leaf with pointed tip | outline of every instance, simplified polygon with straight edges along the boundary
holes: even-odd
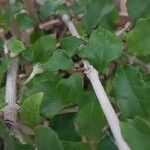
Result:
[[[144,117],[149,117],[150,115],[150,100],[149,102],[150,96],[150,86],[143,81],[140,73],[137,69],[129,65],[124,65],[126,66],[121,66],[118,70],[115,76],[115,78],[113,88],[113,92],[115,100],[121,110],[122,114],[126,117],[128,118],[132,118],[137,115]]]
[[[61,140],[70,142],[68,141],[79,141],[80,139],[80,137],[75,130],[74,121],[75,116],[76,118],[76,114],[74,113],[68,113],[64,114],[61,114],[56,116],[50,121],[51,127],[55,132],[57,132],[58,136],[60,139]]]
[[[53,35],[46,35],[44,36],[43,36],[39,39],[37,40],[33,46],[33,58],[34,56],[33,60],[36,62],[43,62],[41,63],[48,61],[48,60],[54,51],[56,47],[56,37]]]
[[[101,28],[94,31],[93,31],[91,35],[87,46],[82,50],[80,54],[82,58],[87,59],[98,71],[102,71],[107,67],[109,62],[117,58],[122,54],[123,50],[123,44],[120,39],[118,39],[115,35],[108,31],[104,29]]]
[[[64,106],[70,106],[68,105],[78,104],[79,101],[83,91],[83,82],[82,75],[80,74],[75,74],[71,75],[68,79],[62,79],[58,85],[57,88],[57,94],[61,102]]]
[[[77,131],[82,135],[83,135],[91,141],[94,142],[98,142],[102,136],[102,130],[106,124],[106,122],[102,111],[100,106],[98,102],[95,94],[94,91],[86,91],[80,101],[80,105],[79,110],[76,121],[77,123],[78,128]]]
[[[89,2],[86,9],[85,15],[82,21],[83,27],[87,30],[85,31],[90,32],[92,28],[94,28],[105,15],[109,13],[115,8],[115,4],[114,1],[110,0],[91,0],[93,1],[89,1]]]
[[[63,148],[62,144],[57,135],[51,128],[45,127],[38,127],[36,128],[35,129],[36,142],[37,148],[39,150],[63,150]]]
[[[43,95],[43,93],[39,93],[37,94],[36,94],[30,97],[25,100],[24,101],[21,107],[20,116],[22,122],[28,125],[33,127],[38,125],[43,122],[41,121],[43,120],[41,116],[39,114],[39,110]]]
[[[66,52],[66,55],[67,53],[70,57],[76,54],[79,46],[82,44],[82,40],[73,36],[71,36],[63,38],[62,43],[61,41],[61,45],[62,49]]]
[[[127,36],[127,44],[130,52],[137,56],[145,56],[150,55],[150,32],[149,28],[150,24],[150,18],[142,18],[144,19],[139,19],[136,24],[134,28]]]
[[[73,67],[73,62],[69,56],[62,50],[59,50],[55,51],[48,61],[45,63],[46,69],[50,71],[56,71],[60,69],[65,70],[69,69]]]
[[[37,93],[42,92],[43,94],[42,103],[41,101],[40,110],[40,114],[45,117],[47,118],[51,118],[57,114],[63,107],[58,98],[57,99],[56,88],[57,86],[60,81],[60,77],[58,76],[53,72],[45,71],[45,72],[35,77],[26,85],[27,87],[27,89],[23,91],[21,97],[22,97],[20,102],[23,103],[24,100],[33,95]]]

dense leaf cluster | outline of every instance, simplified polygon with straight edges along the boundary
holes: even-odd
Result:
[[[31,128],[34,133],[29,133],[22,128],[20,130],[23,136],[24,143],[20,143],[17,139],[10,135],[8,131],[1,120],[0,131],[0,136],[3,140],[5,150],[32,150],[36,148],[39,150],[98,150],[116,150],[117,148],[114,142],[113,138],[95,94],[89,82],[81,70],[75,66],[80,64],[82,59],[88,60],[98,71],[104,87],[119,118],[123,135],[132,150],[150,150],[150,74],[141,67],[130,60],[126,57],[125,52],[134,58],[135,57],[144,63],[149,63],[150,57],[150,0],[128,0],[127,5],[129,16],[129,20],[132,24],[132,30],[124,33],[119,38],[115,34],[119,17],[119,10],[114,0],[85,0],[73,1],[69,6],[62,0],[48,0],[36,4],[38,19],[31,13],[22,1],[16,0],[16,2],[0,8],[0,26],[7,32],[11,32],[12,24],[15,22],[20,33],[7,41],[7,47],[9,51],[18,54],[20,61],[19,74],[26,73],[27,77],[31,71],[31,67],[40,62],[44,67],[44,72],[36,76],[29,82],[24,85],[24,79],[18,78],[18,83],[17,102],[20,106],[18,117],[19,122]],[[0,42],[0,102],[0,108],[5,107],[5,77],[12,58],[4,55],[4,41],[1,37]],[[80,39],[70,35],[60,17],[67,12],[74,18],[73,20],[79,33],[84,38]],[[39,23],[58,18],[62,24],[57,27],[52,25],[45,29],[39,29]],[[31,34],[28,34],[28,38],[24,40],[25,32],[34,29]],[[72,112],[63,113],[63,111],[71,109],[76,110]],[[62,29],[64,33],[59,34],[58,30]]]

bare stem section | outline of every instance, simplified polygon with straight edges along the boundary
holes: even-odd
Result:
[[[109,100],[103,87],[101,83],[98,75],[98,71],[91,65],[86,61],[83,61],[85,69],[85,71],[84,72],[89,79],[92,85],[97,97],[102,109],[104,113],[111,130],[115,139],[116,143],[116,144],[120,150],[128,150],[130,149],[124,140],[121,134],[121,128],[120,130],[119,120],[116,113],[115,112]]]
[[[8,69],[6,83],[6,90],[5,101],[7,104],[7,105],[4,109],[4,119],[6,123],[6,124],[10,130],[14,130],[15,128],[17,117],[17,108],[18,110],[16,102],[17,85],[17,77],[18,65],[19,59],[20,58],[16,57],[14,58],[13,58],[12,62]]]
[[[119,120],[109,100],[103,87],[101,83],[98,75],[98,71],[91,65],[90,65],[88,61],[83,61],[85,70],[84,72],[85,74],[89,79],[92,85],[97,97],[103,111],[107,121],[110,127],[115,139],[117,147],[120,149],[118,150],[130,150],[129,146],[127,144],[124,140],[122,136],[120,127]],[[81,38],[81,37],[77,31],[73,23],[70,19],[69,15],[68,14],[64,14],[62,17],[63,20],[66,24],[69,30],[72,35],[78,37],[76,38]]]
[[[75,26],[73,22],[70,20],[70,16],[68,14],[64,14],[62,17],[62,19],[65,23],[69,30],[72,35],[78,38],[82,38],[81,37],[77,31]]]
[[[126,6],[127,0],[117,0],[119,1],[120,13],[119,12],[120,16],[128,16],[127,10]]]

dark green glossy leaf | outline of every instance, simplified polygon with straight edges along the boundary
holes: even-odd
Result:
[[[48,61],[48,62],[45,63],[46,69],[50,71],[56,71],[60,69],[65,70],[72,68],[73,68],[73,63],[70,57],[62,50],[58,50],[56,51],[55,51]]]
[[[63,147],[58,137],[54,131],[50,128],[46,127],[48,128],[44,127],[38,127],[36,128],[35,129],[36,139],[37,149],[40,150],[63,150]]]
[[[78,129],[77,129],[80,134],[83,135],[91,141],[94,142],[98,142],[100,139],[102,135],[102,130],[106,124],[106,122],[102,111],[96,97],[95,93],[92,91],[87,91],[83,96],[81,99],[80,104],[81,102],[79,109],[78,115],[76,120]]]
[[[115,59],[121,55],[123,50],[123,45],[120,39],[119,39],[114,35],[110,32],[101,28],[100,28],[92,33],[89,40],[88,45],[82,50],[80,55],[85,59],[89,60],[90,63],[100,71],[104,70],[107,66],[109,62]]]
[[[131,51],[134,55],[139,56],[145,56],[150,55],[150,32],[149,28],[150,24],[150,18],[145,18],[147,19],[142,18],[144,19],[139,19],[136,24],[134,28],[127,36],[127,42],[130,53]]]
[[[41,122],[42,124],[42,119],[40,115],[39,114],[39,108],[42,100],[43,94],[41,93],[37,93],[39,94],[36,94],[32,96],[25,100],[24,101],[21,107],[20,116],[21,119],[23,123],[24,123],[30,126],[36,126],[40,124]]]
[[[83,82],[81,74],[75,74],[71,75],[68,79],[62,79],[58,85],[57,88],[57,94],[60,100],[63,105],[68,105],[77,104],[79,101],[83,91]]]
[[[131,66],[127,65],[120,67],[117,72],[115,78],[113,90],[114,94],[115,101],[116,101],[118,105],[121,110],[122,114],[128,118],[132,118],[136,115],[142,116],[145,117],[149,117],[150,113],[150,100],[149,102],[150,96],[150,86],[143,81],[141,75],[137,69]]]

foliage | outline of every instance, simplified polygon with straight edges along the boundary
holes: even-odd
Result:
[[[11,33],[15,22],[17,34],[8,39],[0,38],[0,109],[6,105],[4,101],[7,71],[13,59],[8,56],[10,52],[17,53],[19,58],[17,102],[20,107],[18,114],[18,121],[31,129],[35,132],[32,136],[27,133],[22,133],[24,144],[11,135],[5,126],[2,118],[0,125],[0,137],[4,144],[4,150],[12,149],[13,150],[91,150],[116,150],[117,148],[114,142],[113,136],[109,128],[102,110],[90,83],[83,73],[83,68],[82,59],[86,59],[97,69],[104,88],[115,110],[119,115],[121,129],[125,140],[133,150],[150,150],[150,71],[146,72],[143,66],[149,66],[150,50],[150,32],[149,28],[150,24],[150,12],[149,8],[150,4],[150,0],[128,0],[127,4],[127,8],[129,15],[129,20],[133,25],[131,31],[125,32],[119,38],[114,34],[118,30],[116,25],[119,18],[119,12],[115,0],[85,0],[73,1],[66,3],[62,0],[45,0],[35,4],[35,8],[30,9],[21,0],[16,0],[14,3],[8,4],[4,7],[0,6],[0,26],[4,29],[6,33]],[[72,19],[77,29],[82,36],[82,38],[75,37],[70,34],[62,21],[61,16],[66,12],[72,15]],[[26,84],[24,79],[21,78],[23,74],[27,78],[32,71],[32,66],[37,63],[41,63],[44,69],[43,73],[37,75]],[[56,19],[58,19],[60,23],[51,24],[44,29],[39,27],[39,25]],[[125,53],[138,60],[141,65],[126,57]],[[7,46],[9,52],[7,56],[5,56],[3,45]],[[39,21],[35,20],[34,15],[35,11]]]

